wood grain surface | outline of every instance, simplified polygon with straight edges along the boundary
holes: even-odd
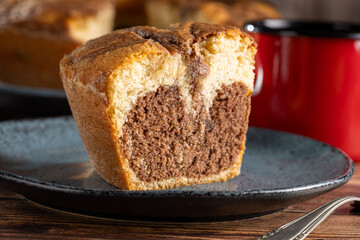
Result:
[[[355,174],[349,182],[340,188],[311,200],[290,207],[280,212],[265,216],[251,219],[243,220],[216,222],[152,222],[102,219],[83,216],[66,213],[44,207],[31,202],[19,195],[7,190],[0,188],[0,239],[130,239],[245,239],[253,239],[300,216],[309,211],[335,198],[349,195],[360,196],[360,164],[355,164]],[[338,209],[330,216],[309,235],[307,239],[360,239],[360,213],[347,204]]]

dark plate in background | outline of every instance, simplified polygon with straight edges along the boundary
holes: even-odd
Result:
[[[2,83],[0,83],[0,120],[4,120],[11,119],[28,117],[42,117],[51,116],[70,115],[71,113],[66,96],[64,91],[60,90],[55,90],[51,89],[20,86]]]
[[[55,118],[21,121],[0,122],[0,185],[18,193],[35,202],[58,209],[89,215],[116,218],[129,218],[158,220],[162,219],[173,220],[209,220],[243,218],[260,215],[279,210],[293,204],[307,200],[341,186],[349,180],[353,173],[352,161],[339,150],[323,143],[305,137],[279,132],[254,128],[250,128],[247,137],[247,148],[244,159],[241,175],[225,182],[192,186],[163,191],[126,191],[115,188],[101,179],[90,165],[72,117]]]

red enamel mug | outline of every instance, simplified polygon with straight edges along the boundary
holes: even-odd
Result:
[[[254,89],[254,95],[252,99],[252,110],[250,116],[250,125],[254,126],[286,131],[304,135],[330,144],[343,150],[355,161],[360,161],[360,25],[340,23],[306,22],[279,20],[266,20],[247,23],[244,27],[254,38],[258,45],[258,52],[256,58],[256,64],[257,78]]]

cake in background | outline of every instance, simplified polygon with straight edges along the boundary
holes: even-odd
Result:
[[[190,21],[195,21],[231,25],[241,27],[244,21],[269,17],[279,17],[280,15],[271,5],[257,1],[234,0],[228,1],[186,0],[60,0],[0,0],[0,82],[19,85],[44,88],[63,89],[59,76],[58,64],[61,58],[90,39],[98,37],[111,31],[115,28],[127,27],[137,25],[153,25],[161,28],[177,22]]]
[[[220,24],[236,26],[242,28],[243,24],[248,21],[264,19],[265,18],[279,18],[281,15],[274,6],[262,1],[242,0],[148,0],[146,3],[146,10],[148,21],[148,25],[160,28],[165,28],[174,23],[181,22],[203,22]]]
[[[1,0],[0,7],[0,81],[8,83],[35,87],[54,88],[62,89],[62,85],[59,74],[59,62],[62,57],[84,43],[88,40],[102,35],[112,31],[115,13],[113,4],[111,0]]]
[[[145,8],[145,1],[147,0],[115,0],[116,11],[115,28],[120,28],[133,26],[138,25],[146,25],[147,21],[146,19]]]
[[[250,110],[250,102],[254,78],[254,56],[256,52],[256,44],[251,37],[234,27],[227,27],[202,23],[173,24],[169,29],[158,29],[151,27],[135,27],[116,31],[87,43],[66,56],[61,62],[61,75],[74,118],[90,159],[98,174],[113,185],[130,190],[143,190],[166,189],[186,185],[225,181],[239,174],[244,151]]]

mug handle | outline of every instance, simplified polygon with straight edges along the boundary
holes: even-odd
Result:
[[[264,74],[263,69],[261,64],[258,64],[257,67],[257,69],[255,83],[253,91],[252,96],[257,96],[260,92],[262,88],[263,84],[263,80]]]

